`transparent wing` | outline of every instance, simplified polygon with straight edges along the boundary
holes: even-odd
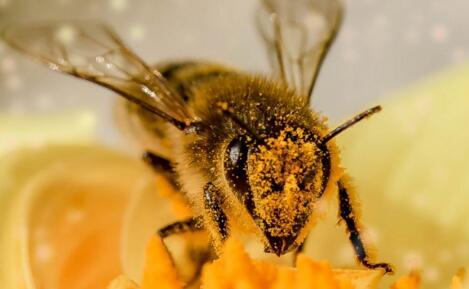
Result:
[[[308,102],[323,60],[337,33],[341,23],[343,11],[340,0],[262,0],[262,6],[257,15],[257,24],[268,50],[275,74],[305,96]]]
[[[147,109],[182,129],[195,121],[193,114],[187,108],[178,93],[171,89],[160,73],[147,65],[123,43],[121,39],[108,27],[102,24],[93,22],[55,22],[42,24],[18,25],[5,30],[3,37],[9,45],[26,54],[31,56],[45,64],[53,70],[60,71],[98,84],[114,91],[131,101]]]

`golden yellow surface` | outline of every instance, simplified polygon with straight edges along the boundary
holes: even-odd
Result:
[[[122,229],[125,211],[131,195],[146,178],[150,182],[154,181],[152,175],[140,162],[116,152],[96,146],[62,146],[58,145],[30,150],[25,149],[2,159],[0,166],[0,205],[1,209],[0,230],[0,255],[2,259],[0,269],[0,289],[82,289],[105,288],[115,276],[122,273],[120,250]]]
[[[298,258],[296,268],[276,265],[272,263],[254,260],[244,251],[240,243],[230,239],[224,248],[222,257],[210,264],[204,266],[201,279],[201,288],[208,289],[239,288],[272,288],[281,289],[286,288],[290,289],[303,288],[346,289],[359,288],[363,289],[374,288],[382,275],[383,271],[357,270],[342,270],[334,271],[327,262],[316,262],[301,254]],[[160,238],[155,236],[149,242],[146,252],[146,261],[143,280],[141,289],[182,289],[184,285],[178,279],[176,270]]]
[[[201,278],[200,288],[207,289],[226,289],[230,288],[249,289],[304,289],[308,288],[321,289],[372,289],[377,288],[383,275],[383,271],[377,270],[333,270],[327,261],[317,262],[303,255],[299,255],[295,268],[276,265],[272,263],[254,260],[245,252],[241,244],[231,238],[226,244],[221,257],[212,263],[204,265]],[[183,289],[185,285],[178,278],[178,274],[164,245],[159,237],[155,236],[150,239],[146,251],[146,259],[142,285],[139,289]],[[414,272],[400,278],[392,285],[390,289],[420,289],[420,276],[418,272]],[[109,285],[109,289],[138,289],[137,285],[124,276],[120,276]],[[463,274],[457,274],[448,288],[457,289],[466,288],[467,284],[463,284]]]
[[[149,243],[146,252],[146,260],[141,289],[150,289],[154,288],[165,289],[171,289],[182,288],[182,283],[178,280],[177,273],[174,268],[172,261],[167,252],[161,239],[157,237],[152,237]]]

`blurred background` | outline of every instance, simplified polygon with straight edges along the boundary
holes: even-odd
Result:
[[[367,238],[376,245],[379,261],[391,261],[403,274],[420,267],[426,288],[448,287],[450,278],[459,267],[469,264],[469,231],[467,209],[469,205],[469,159],[464,152],[469,145],[469,134],[461,133],[467,130],[469,99],[469,17],[469,2],[465,0],[345,0],[346,16],[337,40],[325,62],[314,93],[313,106],[336,123],[376,103],[385,103],[384,112],[347,133],[339,140],[344,149],[345,166],[355,178],[362,199]],[[54,19],[96,19],[108,22],[137,53],[149,63],[184,58],[209,59],[254,72],[269,73],[267,57],[255,26],[254,15],[259,2],[255,0],[79,0],[0,0],[0,29],[13,22]],[[95,141],[121,149],[127,147],[114,123],[113,106],[116,95],[94,85],[52,72],[14,52],[0,42],[0,155],[24,145],[37,148],[46,141],[66,142]],[[353,254],[342,227],[333,226],[337,221],[335,211],[326,222],[318,225],[308,248],[315,258],[327,258],[335,264],[353,266]],[[134,235],[146,236],[157,227],[153,202],[157,203],[151,190],[132,200],[133,229],[145,231]],[[58,160],[67,155],[84,155],[95,161],[104,158],[103,165],[94,167],[96,171],[108,164],[115,169],[115,156],[80,149],[54,156]],[[153,184],[148,172],[134,164],[137,168],[131,171],[119,206],[125,207],[129,191],[140,183],[144,170],[147,184]],[[145,238],[128,241],[131,258],[141,262]],[[34,163],[48,163],[45,157],[37,161],[34,151],[19,161],[18,172]],[[41,199],[40,208],[49,219],[59,219],[45,203],[55,204]],[[71,221],[81,220],[86,228],[86,218],[72,210]],[[42,259],[51,259],[50,249],[36,251]],[[126,268],[131,277],[138,278],[140,271]],[[41,185],[39,191],[45,193],[55,192]],[[397,93],[397,102],[384,97]],[[79,174],[76,164],[68,164],[72,171]],[[0,177],[7,175],[0,162]],[[102,184],[98,182],[93,190],[102,191]],[[82,273],[82,267],[74,268],[77,277]],[[121,167],[131,168],[126,158]],[[0,197],[4,187],[0,178]],[[91,195],[90,203],[96,202],[95,195]],[[72,288],[68,285],[47,288]],[[71,184],[81,183],[78,179],[72,179]],[[454,71],[436,77],[442,71]],[[92,288],[76,284],[75,288]],[[3,202],[5,208],[13,207]]]

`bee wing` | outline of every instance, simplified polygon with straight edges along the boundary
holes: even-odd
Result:
[[[5,30],[3,37],[10,46],[34,58],[47,65],[50,69],[63,72],[79,78],[93,82],[116,92],[131,101],[145,108],[182,129],[195,121],[192,112],[188,110],[178,93],[171,89],[162,75],[157,71],[151,68],[126,46],[120,38],[108,27],[102,24],[93,22],[53,22],[44,24],[24,25],[18,25]]]
[[[257,15],[257,26],[266,45],[275,74],[305,96],[308,103],[311,96],[312,90],[322,63],[330,47],[334,40],[340,26],[343,12],[340,0],[262,0],[262,5]]]

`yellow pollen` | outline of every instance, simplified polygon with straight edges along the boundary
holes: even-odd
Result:
[[[298,217],[309,215],[313,205],[313,201],[318,192],[314,191],[321,188],[322,172],[318,160],[319,151],[314,143],[306,139],[308,136],[303,129],[287,127],[276,137],[266,139],[266,145],[260,145],[255,153],[250,154],[248,161],[248,173],[254,200],[256,214],[265,221],[266,228],[273,237],[289,236],[293,234],[294,226]],[[304,189],[300,188],[304,182]],[[310,175],[311,171],[315,173]]]

